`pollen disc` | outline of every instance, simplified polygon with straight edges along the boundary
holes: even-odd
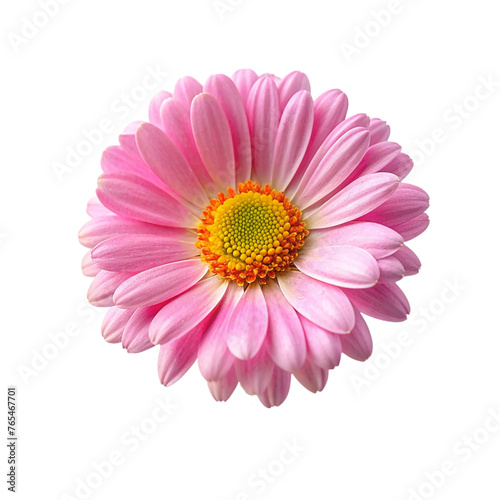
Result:
[[[299,250],[303,245],[308,232],[305,228],[305,223],[301,221],[301,212],[288,201],[283,192],[278,192],[267,185],[263,187],[249,180],[239,184],[237,193],[229,187],[227,195],[219,193],[218,197],[213,199],[203,213],[202,222],[198,229],[198,240],[196,244],[201,251],[201,259],[208,264],[211,271],[215,274],[235,281],[240,285],[258,280],[265,285],[267,277],[274,278],[276,272],[288,270]]]

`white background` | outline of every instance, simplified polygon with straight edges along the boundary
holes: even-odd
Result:
[[[210,0],[182,1],[69,0],[45,25],[20,42],[23,26],[41,11],[35,0],[4,2],[0,21],[2,37],[1,119],[2,145],[0,235],[3,388],[16,384],[18,391],[19,474],[17,499],[83,498],[78,481],[100,482],[92,465],[120,452],[122,461],[87,497],[94,499],[122,498],[234,500],[239,498],[377,500],[499,498],[500,426],[487,416],[500,413],[498,301],[498,159],[500,86],[498,13],[492,0],[461,1],[401,0],[398,7],[388,0],[334,1],[223,0],[219,13]],[[160,385],[156,371],[157,349],[134,356],[100,338],[101,313],[86,305],[86,290],[91,280],[80,275],[80,260],[85,251],[77,242],[77,231],[86,220],[85,205],[95,188],[103,147],[116,143],[118,133],[129,121],[147,118],[147,100],[161,88],[172,89],[176,79],[187,74],[204,81],[208,75],[247,67],[281,76],[297,68],[309,75],[315,96],[330,88],[341,88],[350,98],[349,115],[361,112],[387,120],[392,128],[391,138],[420,161],[408,181],[424,187],[431,195],[431,228],[410,245],[423,261],[422,273],[403,281],[413,308],[410,321],[398,325],[369,320],[375,343],[373,360],[363,364],[344,358],[322,393],[312,395],[295,382],[284,405],[269,411],[238,388],[228,403],[214,403],[196,366],[169,390]],[[68,147],[75,147],[104,118],[110,118],[113,128],[83,161],[59,180],[53,168],[55,162],[64,162]],[[145,95],[138,89],[150,66],[169,74],[139,102],[119,107],[124,94]],[[76,327],[78,332],[55,355],[51,335]],[[165,422],[156,424],[152,418],[161,415],[156,398],[169,399],[176,408]],[[149,433],[139,445],[130,438],[133,427],[143,425]],[[297,457],[283,452],[285,441],[298,447]],[[482,79],[498,82],[488,91],[478,86]],[[395,346],[403,331],[409,339],[404,347]],[[35,366],[33,375],[21,377],[20,369]],[[434,474],[448,461],[450,475]],[[392,7],[388,22],[376,14]],[[418,154],[418,142],[426,144],[427,155]],[[429,144],[436,128],[440,144]],[[346,57],[346,44],[357,52]],[[384,353],[392,345],[393,359]]]

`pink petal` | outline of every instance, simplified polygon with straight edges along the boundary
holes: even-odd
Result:
[[[310,206],[331,192],[344,181],[357,166],[365,154],[369,143],[369,133],[366,129],[358,127],[351,130],[339,138],[325,155],[316,169],[312,178],[308,180],[307,184],[304,184],[304,178],[299,186],[294,200],[303,208]]]
[[[408,221],[424,212],[429,206],[429,197],[426,192],[416,186],[402,183],[390,198],[369,212],[360,217],[361,220],[375,222],[386,225],[391,227]],[[392,175],[390,174],[374,174],[377,175]]]
[[[194,285],[206,274],[207,269],[206,265],[198,259],[192,259],[183,261],[169,263],[143,271],[122,283],[116,290],[114,297],[114,302],[120,307],[141,307],[151,305],[168,300],[180,294]]]
[[[377,261],[379,266],[380,274],[380,281],[386,282],[389,281],[393,282],[401,279],[405,276],[405,272],[404,267],[398,259],[394,256],[389,256],[384,258]]]
[[[121,146],[111,146],[106,148],[101,157],[101,166],[104,173],[122,173],[127,172],[147,178],[152,182],[153,174],[145,168],[145,164],[142,162],[138,162],[127,154]]]
[[[93,218],[99,217],[103,217],[112,215],[116,215],[112,211],[103,206],[101,202],[96,198],[91,198],[87,204],[87,208],[86,210],[88,215]]]
[[[290,373],[281,369],[277,366],[275,366],[270,382],[266,389],[263,393],[257,394],[262,404],[268,408],[275,406],[280,406],[285,400],[288,394],[290,387],[291,377]]]
[[[372,211],[391,197],[398,188],[399,184],[397,177],[392,174],[384,173],[377,173],[367,175],[357,179],[348,186],[334,196],[310,215],[306,216],[309,229],[315,229],[329,227],[342,224],[358,218]],[[379,222],[375,220],[372,222]]]
[[[377,118],[370,119],[369,129],[370,131],[370,146],[381,142],[387,141],[389,137],[390,133],[390,127],[386,123],[386,122],[381,120]]]
[[[411,171],[413,167],[413,161],[407,154],[401,153],[387,165],[379,170],[382,172],[386,172],[391,173],[397,176],[402,181]]]
[[[127,134],[126,135],[130,134],[135,135],[137,128],[145,121],[137,120],[132,122],[131,121],[128,125],[127,124],[123,130],[123,134]],[[170,93],[166,92],[167,95],[170,95]]]
[[[208,198],[204,190],[187,161],[175,144],[162,130],[148,123],[144,123],[138,129],[136,135],[137,144],[141,155],[146,163],[155,174],[168,186],[186,200],[202,209],[205,208],[208,202]]]
[[[146,166],[140,154],[137,146],[135,134],[136,130],[133,131],[135,132],[126,134],[121,134],[119,137],[120,146],[125,153],[130,158],[136,163],[142,166]],[[148,170],[147,165],[145,170]]]
[[[233,147],[234,145],[235,171],[235,183],[244,182],[250,179],[252,162],[250,137],[247,117],[245,107],[240,94],[237,88],[231,79],[225,75],[220,74],[209,77],[204,87],[204,90],[214,96],[220,104],[228,121],[231,132]]]
[[[325,370],[332,369],[339,365],[341,357],[342,349],[341,338],[346,336],[350,337],[351,333],[344,335],[338,335],[324,329],[309,320],[303,316],[300,316],[300,320],[303,327],[306,339],[308,351],[308,358],[317,365]]]
[[[232,78],[240,94],[241,94],[242,101],[246,107],[246,105],[250,91],[252,87],[257,80],[258,76],[253,70],[247,69],[243,69],[235,72]]]
[[[406,246],[402,246],[393,256],[400,261],[404,269],[405,275],[409,276],[417,274],[419,271],[421,266],[421,262],[417,256],[411,249]]]
[[[279,97],[276,85],[272,77],[265,74],[255,82],[248,97],[247,107],[251,138],[253,149],[253,164],[252,177],[263,185],[271,183],[272,177],[272,164],[276,139],[280,118]]]
[[[196,147],[191,125],[190,116],[190,111],[184,107],[174,99],[169,99],[163,102],[160,112],[163,124],[162,128],[179,149],[188,162],[192,170],[204,188],[206,192],[213,196],[218,193],[210,190],[210,185],[214,183],[203,162]]]
[[[315,156],[322,150],[325,152],[341,137],[351,130],[358,127],[368,129],[369,121],[369,117],[362,113],[361,114],[357,114],[340,122],[327,136],[324,141],[318,149],[314,156]]]
[[[379,278],[379,269],[376,261],[373,256],[363,249],[348,245],[339,245],[335,246],[316,248],[303,248],[294,262],[297,268],[304,273],[312,277],[329,284],[351,288],[364,288],[374,286]]]
[[[182,78],[177,81],[175,86],[173,95],[174,99],[182,104],[185,108],[189,110],[192,102],[195,97],[202,92],[202,85],[196,80],[189,76],[187,76]]]
[[[117,343],[121,341],[123,332],[128,322],[135,311],[135,309],[121,309],[117,307],[111,307],[106,313],[102,325],[102,335],[105,340],[110,343]]]
[[[290,99],[282,115],[279,126],[276,138],[276,142],[272,164],[272,186],[279,191],[284,190],[293,177],[303,157],[310,139],[313,124],[314,110],[314,105],[310,93],[304,90],[297,93]]]
[[[304,90],[310,93],[311,89],[310,83],[308,78],[305,74],[298,71],[294,71],[283,78],[278,85],[278,90],[280,102],[280,112],[282,113],[291,98],[297,93]]]
[[[391,162],[397,158],[401,151],[401,147],[399,144],[391,142],[382,142],[370,146],[360,163],[359,167],[356,170],[355,174],[360,175],[365,175],[376,172],[383,171]]]
[[[86,276],[91,277],[95,277],[101,269],[93,262],[91,257],[91,253],[89,250],[84,256],[82,260],[81,269],[82,267],[82,273]]]
[[[344,293],[336,287],[312,278],[301,272],[292,271],[279,274],[278,280],[282,293],[294,309],[311,321],[327,330],[338,333],[348,333],[354,325],[354,313],[350,302]]]
[[[234,365],[236,370],[237,377],[244,390],[249,394],[258,394],[264,392],[270,381],[273,371],[274,364],[269,356],[267,352],[267,346],[265,341],[257,354],[250,359],[246,360],[235,359]]]
[[[348,100],[346,95],[340,90],[335,89],[327,91],[321,95],[315,100],[314,105],[315,109],[314,114],[314,126],[311,140],[306,157],[312,158],[325,139],[345,118],[348,106]]]
[[[266,73],[261,76],[266,76],[272,78],[272,79],[277,86],[279,85],[282,79],[278,76],[272,73]]]
[[[109,307],[114,305],[113,299],[113,295],[118,286],[133,275],[133,273],[115,273],[102,270],[97,274],[89,288],[87,296],[88,299],[91,304],[97,307]]]
[[[393,254],[402,246],[404,241],[400,234],[393,230],[382,225],[374,223],[360,222],[355,221],[339,226],[330,228],[311,231],[307,238],[307,247],[311,246],[317,248],[335,245],[351,245],[366,250],[377,259],[383,258]]]
[[[367,325],[364,319],[357,309],[355,309],[356,321],[354,328],[349,335],[340,336],[340,340],[342,345],[342,349],[343,353],[352,358],[359,361],[364,361],[371,356],[373,348],[373,344],[371,335]]]
[[[359,114],[343,121],[332,130],[318,148],[312,149],[310,144],[298,169],[293,179],[287,189],[287,194],[291,200],[297,191],[299,184],[306,186],[309,181],[314,177],[314,173],[325,156],[336,142],[344,135],[351,130],[358,127],[367,128],[370,119],[364,114]]]
[[[161,128],[162,126],[162,122],[160,114],[160,108],[162,103],[167,99],[172,97],[172,93],[162,90],[154,95],[149,105],[149,121],[154,125]]]
[[[229,186],[234,186],[235,180],[235,164],[233,143],[230,128],[222,107],[214,97],[206,93],[201,93],[193,100],[191,108],[191,119],[193,132],[196,145],[205,166],[211,176],[221,189],[225,190]]]
[[[265,299],[260,284],[251,284],[247,288],[235,308],[228,325],[227,344],[229,349],[234,356],[242,360],[246,360],[251,358],[257,354],[263,343],[267,333],[268,325],[268,312]]]
[[[92,260],[102,269],[117,272],[141,272],[165,264],[195,257],[200,251],[194,246],[195,236],[186,232],[183,240],[177,240],[171,237],[164,237],[156,235],[123,235],[108,239],[96,246],[92,252]]]
[[[183,228],[179,228],[160,226],[112,215],[113,216],[100,216],[93,219],[86,223],[81,229],[79,233],[79,240],[82,245],[91,248],[108,239],[116,236],[127,235],[153,235],[164,238],[178,239],[188,241],[193,237],[194,233]]]
[[[208,386],[211,394],[215,400],[220,402],[227,401],[234,391],[238,383],[234,368],[231,368],[225,376],[220,379],[208,382]]]
[[[132,174],[146,180],[163,190],[167,190],[170,194],[171,188],[164,183],[150,168],[139,155],[137,159],[135,150],[132,156],[124,150],[122,146],[111,146],[106,149],[103,154],[101,160],[101,166],[104,174]],[[126,136],[121,135],[122,139]],[[135,143],[135,134],[133,138]]]
[[[359,290],[348,289],[344,290],[346,294],[354,305],[363,313],[378,319],[389,321],[398,322],[406,320],[407,316],[410,312],[410,306],[406,297],[399,287],[394,283],[380,283],[373,287]]]
[[[269,280],[263,288],[264,295],[268,307],[269,315],[268,337],[269,341],[269,354],[275,363],[283,369],[291,372],[301,367],[305,360],[307,350],[303,330],[297,314],[293,308],[283,295],[280,289],[274,282]]]
[[[154,347],[149,338],[149,330],[151,322],[160,309],[166,304],[163,302],[152,306],[138,308],[132,316],[127,324],[123,333],[122,342],[123,347],[130,353],[138,353]]]
[[[150,332],[150,339],[155,344],[162,344],[168,342],[185,334],[206,318],[215,308],[221,300],[228,286],[227,280],[223,280],[216,276],[200,281],[185,292],[175,297],[167,303],[155,317],[151,323]]]
[[[235,360],[234,356],[230,352],[227,346],[227,337],[232,315],[235,308],[241,298],[243,292],[242,288],[231,282],[216,314],[200,344],[198,352],[198,363],[200,371],[204,378],[209,381],[219,379],[224,376],[233,365]],[[221,280],[217,277],[221,282],[227,280]]]
[[[101,202],[108,208],[117,214],[126,217],[140,220],[153,224],[178,227],[196,227],[197,219],[189,210],[167,193],[148,181],[131,174],[104,174],[99,178],[97,194]]]
[[[392,229],[397,232],[403,237],[406,242],[416,237],[425,231],[429,225],[429,217],[427,214],[423,213],[403,223],[397,225],[393,225]]]
[[[305,388],[314,393],[322,391],[326,385],[328,378],[328,370],[323,369],[311,362],[310,360],[306,360],[303,366],[298,370],[293,373],[294,376]]]
[[[158,361],[158,372],[161,383],[167,387],[172,385],[180,379],[189,369],[193,364],[197,357],[198,347],[206,328],[206,322],[201,322],[189,332],[182,336],[170,342],[161,345]]]

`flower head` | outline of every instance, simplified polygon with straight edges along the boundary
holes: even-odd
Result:
[[[204,86],[188,76],[178,81],[172,94],[162,91],[150,103],[149,122],[132,123],[119,138],[119,144],[104,151],[96,199],[89,201],[88,212],[92,218],[80,231],[80,242],[90,249],[82,263],[84,274],[95,277],[87,294],[91,304],[109,308],[101,329],[107,342],[120,342],[131,354],[159,345],[159,373],[161,382],[168,386],[180,379],[196,360],[215,400],[227,400],[238,384],[268,407],[281,404],[287,396],[292,375],[312,393],[324,389],[329,371],[338,365],[342,354],[364,361],[372,354],[372,339],[362,314],[389,321],[405,321],[410,305],[396,282],[419,271],[420,261],[404,243],[423,232],[428,225],[428,195],[418,187],[401,182],[412,169],[412,162],[396,143],[388,142],[389,128],[385,122],[359,114],[346,119],[347,97],[338,90],[327,91],[313,101],[307,76],[296,71],[281,79],[266,74],[259,77],[251,70],[240,70],[231,78],[221,74],[210,77]]]

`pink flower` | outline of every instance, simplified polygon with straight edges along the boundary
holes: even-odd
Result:
[[[372,339],[362,314],[389,321],[405,321],[411,306],[396,282],[419,271],[419,258],[404,244],[427,229],[428,196],[420,188],[402,182],[413,166],[398,144],[388,141],[389,129],[385,122],[359,114],[346,119],[347,97],[339,90],[329,90],[313,101],[307,76],[296,71],[281,79],[266,74],[259,77],[251,70],[240,70],[231,78],[221,74],[210,77],[204,86],[189,76],[178,81],[172,94],[162,91],[150,103],[149,122],[131,124],[119,138],[120,145],[108,148],[104,153],[96,197],[87,207],[92,220],[80,230],[80,243],[91,249],[83,259],[83,273],[94,278],[87,297],[94,306],[109,307],[101,330],[107,342],[121,342],[128,352],[137,353],[159,344],[159,377],[167,387],[180,379],[196,360],[215,400],[227,400],[239,382],[247,393],[256,394],[266,407],[281,405],[287,396],[292,375],[312,393],[324,389],[329,371],[337,366],[343,353],[357,360],[366,360],[372,352]]]

